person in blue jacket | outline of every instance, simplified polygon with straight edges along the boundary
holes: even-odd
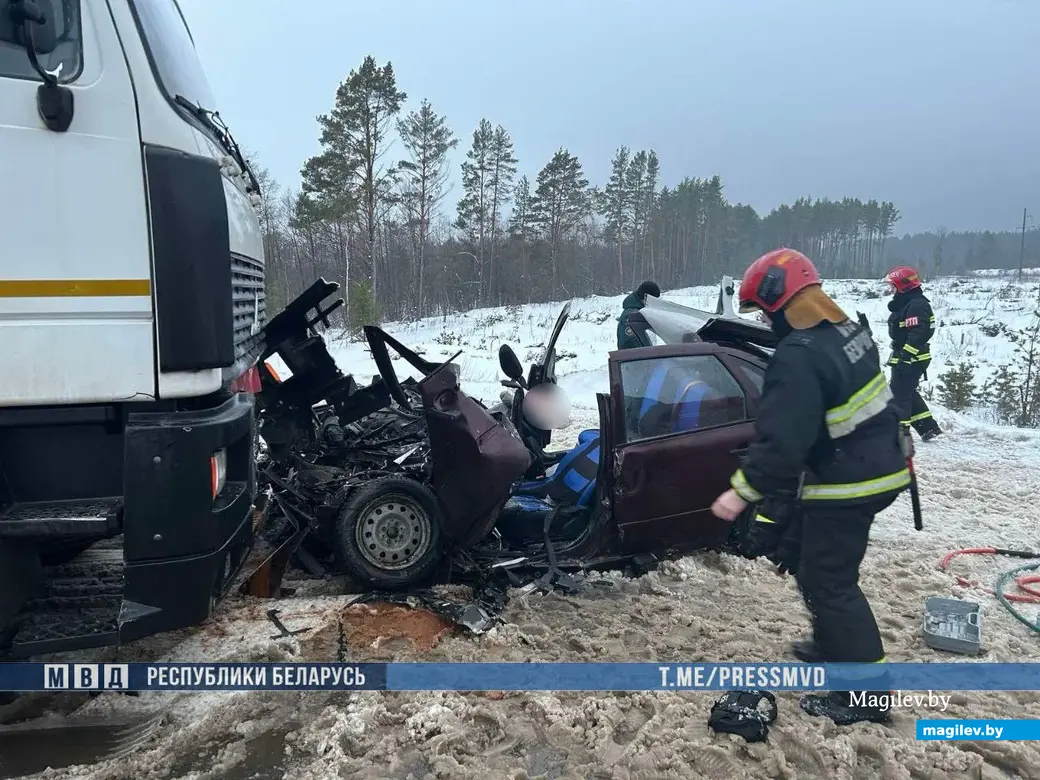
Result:
[[[618,349],[637,348],[642,346],[636,337],[633,330],[627,322],[631,314],[642,309],[646,303],[647,296],[651,295],[659,298],[661,292],[658,284],[652,281],[643,281],[637,288],[624,299],[622,313],[618,318],[617,341]]]

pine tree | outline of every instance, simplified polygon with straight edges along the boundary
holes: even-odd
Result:
[[[431,220],[445,194],[444,188],[449,175],[447,153],[459,143],[447,125],[445,117],[437,115],[428,101],[424,99],[419,109],[408,114],[398,125],[398,131],[411,159],[399,163],[405,182],[402,205],[414,227],[414,259],[413,278],[417,285],[417,308],[419,317],[424,317],[426,309],[425,303],[426,247],[428,242]]]
[[[654,256],[653,232],[654,222],[657,206],[657,187],[659,175],[659,160],[654,150],[649,150],[647,154],[647,161],[643,188],[644,206],[644,225],[643,242],[644,266],[648,271],[651,278],[656,275]],[[649,261],[645,257],[649,245]]]
[[[1019,368],[1020,383],[1019,392],[1020,404],[1017,424],[1022,427],[1040,427],[1040,311],[1036,311],[1031,324],[1021,331],[1017,340],[1015,355],[1015,361]]]
[[[942,404],[953,411],[961,412],[968,408],[976,400],[976,388],[974,382],[975,368],[971,363],[963,362],[956,367],[951,368],[939,376],[939,399]]]
[[[993,406],[998,424],[1005,425],[1011,425],[1016,423],[1020,408],[1019,379],[1015,372],[1007,365],[1002,365],[998,369],[988,386],[985,397],[986,401]]]
[[[631,275],[632,287],[635,287],[642,261],[642,257],[638,250],[641,239],[645,232],[645,209],[646,193],[645,193],[648,156],[646,150],[640,150],[633,155],[626,174],[626,188],[628,196],[627,206],[631,228],[631,244],[632,252]]]
[[[491,233],[492,189],[494,130],[490,120],[482,119],[473,134],[471,147],[462,166],[462,177],[463,195],[458,204],[456,226],[465,233],[471,244],[475,246],[479,288],[478,305],[484,304],[486,291],[485,254]]]
[[[518,182],[514,191],[513,208],[511,217],[507,228],[512,239],[519,244],[521,267],[520,283],[522,289],[526,291],[527,303],[532,300],[532,285],[530,280],[528,247],[535,228],[532,216],[532,196],[530,190],[530,183],[527,177],[523,176]]]
[[[337,89],[334,107],[330,113],[318,117],[323,152],[308,162],[304,171],[311,170],[312,182],[322,189],[323,198],[336,200],[328,188],[347,186],[347,190],[359,189],[358,199],[362,210],[367,269],[371,280],[371,293],[374,297],[378,291],[378,275],[375,251],[378,215],[390,193],[395,173],[394,168],[382,169],[379,163],[390,147],[387,137],[393,119],[399,112],[408,95],[396,88],[396,80],[391,62],[379,68],[372,56],[366,56],[360,68],[352,71]]]
[[[496,272],[499,223],[499,216],[509,201],[518,161],[514,154],[513,142],[504,128],[500,125],[495,128],[491,143],[491,168],[489,180],[490,192],[490,241],[491,259],[489,279],[489,293],[498,301],[498,294]]]
[[[379,312],[370,283],[365,280],[360,280],[354,284],[349,293],[349,315],[347,323],[350,336],[355,339],[359,338],[362,334],[362,328],[366,325],[379,321]]]
[[[312,255],[316,248],[316,231],[319,225],[326,226],[332,238],[336,261],[341,265],[344,289],[349,291],[353,279],[350,248],[350,230],[358,215],[360,192],[357,182],[358,169],[357,160],[343,152],[331,148],[321,154],[307,160],[301,171],[302,189],[293,206],[290,227],[305,235]],[[348,295],[344,312],[345,317],[350,317],[350,299]]]
[[[605,218],[604,239],[616,246],[618,278],[619,284],[624,284],[623,246],[629,237],[631,221],[629,208],[628,171],[630,160],[629,147],[621,146],[616,151],[611,163],[611,174],[602,196],[597,204],[601,215]]]
[[[549,247],[551,270],[550,290],[553,295],[557,292],[559,250],[564,240],[570,236],[588,214],[590,210],[589,184],[584,174],[579,160],[561,147],[549,162],[539,173],[531,210],[533,219]]]

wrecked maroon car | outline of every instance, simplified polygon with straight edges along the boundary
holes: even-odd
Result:
[[[569,316],[569,304],[562,309],[541,361],[530,367],[527,377],[509,345],[500,348],[500,364],[507,377],[501,411],[508,416],[533,455],[532,465],[503,510],[496,527],[510,552],[526,551],[523,562],[515,559],[504,566],[514,569],[532,565],[558,570],[616,564],[628,560],[643,565],[653,559],[700,549],[727,549],[739,542],[741,527],[716,518],[709,507],[725,488],[751,440],[767,360],[777,341],[770,329],[723,312],[712,314],[668,303],[645,308],[637,319],[647,346],[612,352],[608,358],[609,393],[597,394],[600,428],[580,432],[576,446],[564,452],[546,453],[552,433],[535,427],[524,413],[525,394],[546,383],[556,384],[556,343]]]
[[[339,286],[320,279],[265,327],[266,351],[262,360],[259,431],[267,450],[257,469],[289,533],[270,566],[283,571],[289,556],[297,555],[320,573],[322,552],[333,551],[333,563],[363,582],[385,588],[403,587],[430,577],[444,560],[446,550],[468,548],[489,536],[513,485],[529,467],[532,457],[508,421],[493,415],[459,388],[458,369],[450,360],[440,364],[428,362],[378,328],[369,326],[363,331],[380,373],[366,388],[341,372],[314,327],[320,322],[329,325],[328,315],[343,303],[342,298],[323,310],[322,304]],[[419,381],[398,379],[390,354],[391,348],[423,376]],[[276,353],[293,374],[281,382],[266,361]]]
[[[314,575],[343,570],[364,584],[387,590],[404,590],[434,578],[487,581],[490,574],[504,574],[516,585],[525,579],[551,587],[574,582],[565,571],[628,564],[640,569],[657,559],[700,549],[725,549],[739,541],[741,525],[721,521],[709,511],[751,440],[766,361],[776,339],[768,329],[724,313],[710,314],[668,303],[646,307],[638,320],[651,345],[608,355],[609,393],[598,394],[600,427],[581,432],[571,450],[548,452],[553,432],[537,427],[525,409],[526,397],[557,385],[555,348],[570,314],[569,303],[560,313],[539,360],[526,372],[508,344],[499,349],[506,390],[501,404],[489,409],[460,390],[454,357],[441,364],[430,363],[378,328],[368,326],[364,332],[380,374],[365,388],[340,371],[313,327],[342,301],[322,311],[321,302],[339,287],[321,280],[267,326],[268,355],[277,353],[293,373],[284,383],[265,370],[261,403],[261,434],[269,451],[259,471],[286,527],[270,568],[284,570],[289,556]],[[422,375],[419,381],[398,378],[390,349]]]

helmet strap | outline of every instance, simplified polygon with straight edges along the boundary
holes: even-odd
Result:
[[[779,309],[769,315],[769,324],[770,328],[775,335],[781,339],[793,332],[793,328],[788,321],[784,309]]]

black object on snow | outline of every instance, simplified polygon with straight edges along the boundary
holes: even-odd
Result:
[[[757,742],[766,741],[768,736],[768,725],[777,718],[777,710],[775,697],[771,692],[757,690],[749,691],[738,691],[729,691],[712,705],[708,721],[708,726],[717,732],[738,734],[748,742]],[[761,706],[764,700],[767,704],[764,710]]]

